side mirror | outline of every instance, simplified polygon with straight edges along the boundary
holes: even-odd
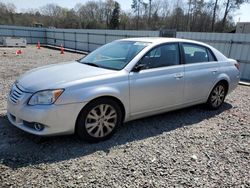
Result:
[[[138,72],[147,66],[144,65],[146,64],[137,64],[133,69],[132,71],[134,72]]]

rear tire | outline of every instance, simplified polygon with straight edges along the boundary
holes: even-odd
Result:
[[[218,109],[224,102],[227,92],[227,88],[225,84],[221,82],[219,82],[219,83],[215,85],[210,94],[206,104],[209,109],[214,110]]]
[[[119,105],[113,100],[109,98],[100,98],[91,102],[84,107],[81,111],[78,117],[76,125],[76,134],[82,139],[89,142],[97,142],[109,139],[115,132],[122,122],[122,112]]]

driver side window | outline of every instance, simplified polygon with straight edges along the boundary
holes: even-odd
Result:
[[[179,48],[177,43],[173,43],[175,44],[167,44],[161,45],[151,50],[141,59],[140,64],[143,64],[145,68],[143,69],[148,69],[162,67],[174,65],[178,65],[179,63],[180,58],[179,57]]]

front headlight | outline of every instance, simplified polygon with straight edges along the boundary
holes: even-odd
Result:
[[[61,89],[57,89],[53,90],[47,90],[39,91],[33,94],[29,100],[28,103],[28,105],[46,105],[53,104],[63,92],[65,90]]]

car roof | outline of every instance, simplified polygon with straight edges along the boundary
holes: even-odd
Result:
[[[223,54],[213,47],[205,43],[193,40],[183,39],[179,38],[175,38],[159,37],[139,37],[135,38],[129,38],[117,40],[118,41],[129,41],[144,42],[148,42],[152,44],[149,46],[154,46],[165,43],[172,42],[183,42],[195,44],[200,45],[207,47],[212,50],[215,55],[216,56],[218,60],[222,61],[226,61],[227,59]]]
[[[193,40],[183,39],[179,38],[175,38],[159,37],[139,37],[135,38],[129,38],[117,40],[118,41],[131,41],[144,42],[148,42],[152,44],[149,46],[154,46],[165,43],[178,42],[182,42],[191,43],[204,46],[207,47],[213,51],[218,60],[224,61],[228,59],[223,55],[223,54],[213,47],[205,43]]]
[[[121,39],[118,41],[132,41],[145,42],[149,42],[154,44],[158,44],[170,42],[182,42],[193,43],[202,45],[210,47],[210,46],[204,43],[192,40],[177,38],[158,37],[138,37],[136,38],[131,38]]]

